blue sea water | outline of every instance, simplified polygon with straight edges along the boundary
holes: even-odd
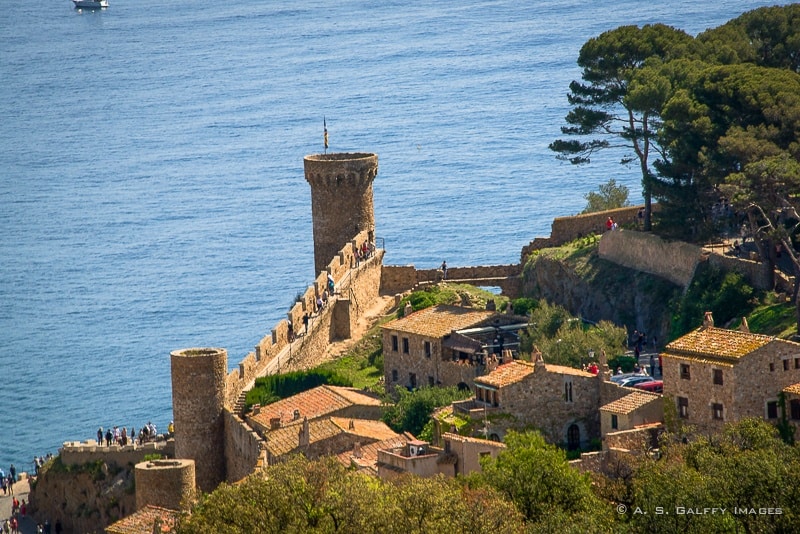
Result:
[[[157,6],[134,0],[112,0],[105,11],[80,11],[67,0],[30,0],[0,9],[0,465],[31,469],[32,456],[55,451],[62,441],[93,437],[98,426],[140,426],[150,420],[163,429],[171,417],[170,350],[195,346],[225,346],[231,368],[286,314],[294,296],[314,278],[309,188],[303,177],[303,155],[322,152],[322,122],[326,119],[332,151],[377,152],[381,167],[374,186],[377,235],[386,239],[386,263],[434,267],[445,258],[450,266],[517,262],[521,247],[535,237],[548,234],[552,217],[580,212],[584,195],[612,177],[629,186],[633,202],[641,196],[637,170],[619,165],[620,154],[603,154],[581,169],[558,161],[546,146],[560,134],[569,82],[581,75],[574,61],[583,42],[621,24],[667,23],[694,34],[770,2],[755,0],[622,0],[517,2],[508,0],[369,2],[364,0],[222,3],[205,0],[175,0]]]

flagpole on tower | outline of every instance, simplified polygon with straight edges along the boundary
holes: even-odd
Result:
[[[324,135],[324,145],[325,153],[327,153],[328,145],[328,134],[325,117],[323,117]]]

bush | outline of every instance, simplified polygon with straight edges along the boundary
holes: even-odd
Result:
[[[352,386],[351,381],[332,371],[318,370],[301,371],[284,374],[266,376],[256,379],[254,388],[247,392],[246,399],[246,404],[248,408],[255,404],[266,405],[294,395],[321,385]]]

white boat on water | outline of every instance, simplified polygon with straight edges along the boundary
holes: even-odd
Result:
[[[108,8],[108,0],[72,0],[76,8],[97,9],[104,8]]]

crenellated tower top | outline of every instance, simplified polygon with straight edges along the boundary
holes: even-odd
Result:
[[[368,153],[333,153],[310,155],[304,158],[305,177],[311,187],[313,231],[315,259],[315,275],[324,270],[340,249],[360,232],[367,230],[374,239],[374,212],[372,183],[378,173],[378,158],[376,154]]]

